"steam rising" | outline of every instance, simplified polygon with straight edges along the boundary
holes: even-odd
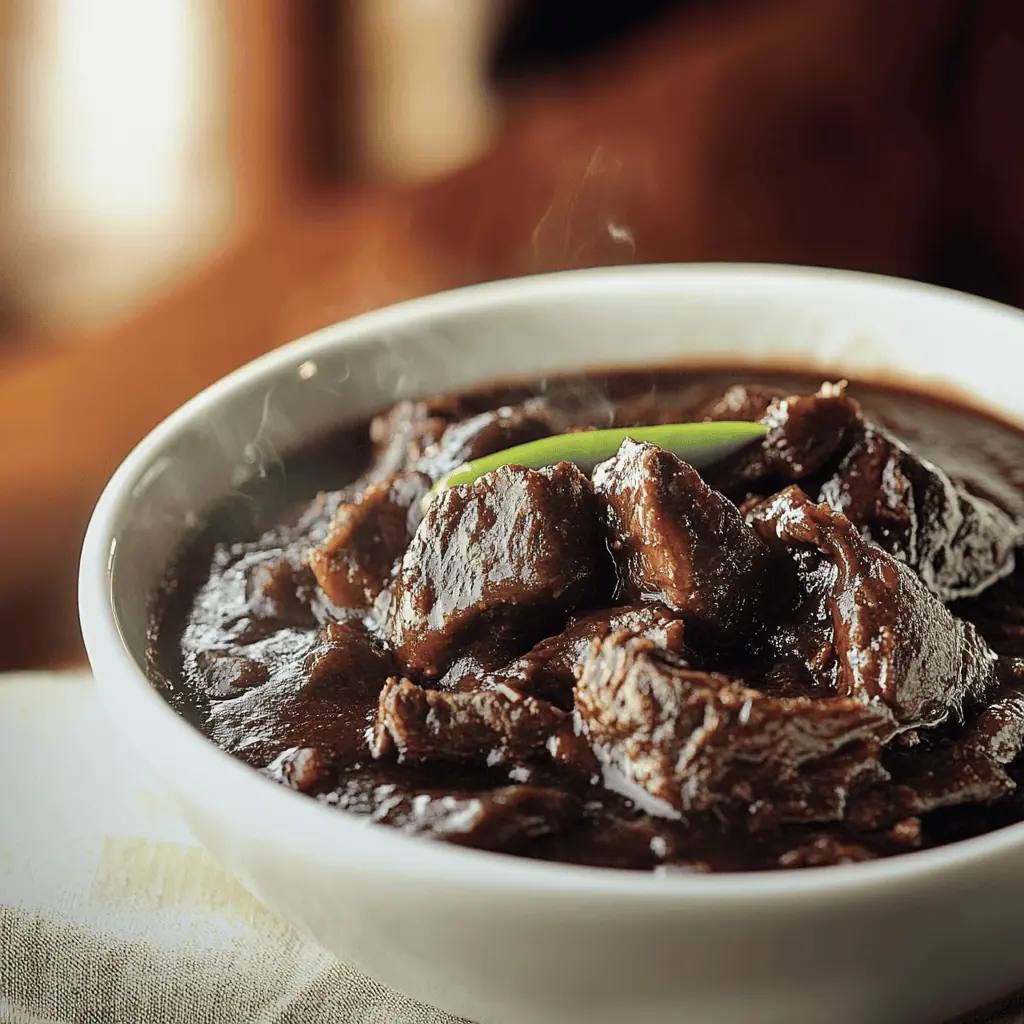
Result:
[[[252,440],[243,447],[242,462],[235,467],[233,485],[237,488],[254,476],[262,479],[266,477],[270,468],[280,469],[284,474],[284,465],[272,438],[277,431],[278,422],[282,419],[280,411],[274,408],[273,402],[274,388],[269,388],[264,396],[260,422],[255,435]]]
[[[636,242],[633,230],[618,214],[616,208],[622,201],[623,165],[621,160],[608,157],[602,144],[598,144],[580,172],[567,174],[556,190],[556,194],[533,230],[532,243],[535,270],[559,268],[567,269],[604,264],[627,264],[636,261]]]

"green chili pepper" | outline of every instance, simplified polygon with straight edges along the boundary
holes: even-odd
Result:
[[[447,487],[470,483],[503,465],[520,465],[530,468],[538,468],[564,461],[571,462],[588,474],[599,463],[614,456],[625,438],[651,443],[675,454],[696,468],[708,466],[764,436],[767,428],[763,424],[746,422],[711,422],[607,429],[556,435],[506,449],[460,465],[440,479],[434,486],[432,493]]]

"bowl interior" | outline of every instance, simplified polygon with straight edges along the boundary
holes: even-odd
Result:
[[[125,467],[130,475],[112,527],[111,596],[122,637],[138,665],[144,664],[150,598],[176,545],[211,506],[254,476],[268,473],[281,456],[340,423],[365,417],[398,399],[465,388],[491,381],[585,369],[676,362],[727,362],[818,369],[825,373],[912,381],[963,394],[1015,419],[1024,413],[1015,382],[1024,351],[1024,317],[996,305],[931,288],[855,274],[759,267],[682,267],[589,271],[492,284],[408,303],[330,328],[258,360],[193,400],[147,439]]]

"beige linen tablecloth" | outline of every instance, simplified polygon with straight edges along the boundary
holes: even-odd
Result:
[[[0,1021],[57,1024],[229,1024],[255,1022],[291,1024],[456,1024],[455,1018],[393,993],[332,958],[262,907],[200,848],[161,796],[159,788],[120,743],[103,716],[88,674],[0,676]]]

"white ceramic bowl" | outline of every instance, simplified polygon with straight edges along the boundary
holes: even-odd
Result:
[[[220,751],[174,713],[149,684],[142,670],[149,599],[170,553],[201,512],[270,459],[334,423],[372,413],[397,399],[518,376],[671,361],[782,364],[876,378],[920,380],[967,395],[1023,421],[1024,314],[973,298],[907,282],[834,271],[735,265],[604,269],[495,283],[410,302],[325,329],[254,362],[193,399],[148,436],[120,467],[98,503],[85,543],[80,580],[81,620],[88,652],[108,712],[143,759],[162,777],[197,836],[265,903],[337,954],[400,991],[482,1023],[662,1021],[862,1024],[939,1021],[1024,985],[1024,825],[937,850],[867,864],[781,873],[675,878],[532,862],[411,838],[327,808],[277,785]]]

